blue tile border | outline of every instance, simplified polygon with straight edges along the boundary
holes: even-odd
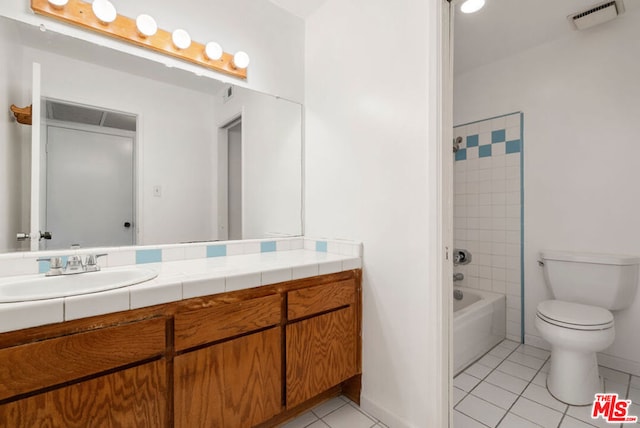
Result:
[[[503,142],[507,141],[506,140],[506,130],[504,129],[500,129],[496,130],[491,131],[491,143],[493,144]]]
[[[276,242],[274,241],[264,241],[266,242],[261,242],[261,253],[268,252],[275,252],[276,250]]]
[[[477,147],[479,144],[479,135],[477,134],[473,134],[475,135],[470,135],[466,137],[466,147],[468,148],[473,147]]]
[[[455,159],[456,161],[465,160],[467,159],[467,152],[466,154],[467,149],[463,148],[459,149],[458,150],[455,154]]]
[[[50,261],[45,260],[43,261],[38,261],[38,272],[42,274],[43,273],[47,273],[50,269]],[[63,268],[66,264],[69,256],[61,256],[62,260],[62,264]]]
[[[325,241],[316,241],[316,251],[319,252],[327,252],[327,242]]]
[[[143,250],[136,250],[136,264],[157,263],[162,261],[162,249],[147,249]]]
[[[521,140],[514,140],[510,141],[507,141],[505,145],[505,152],[506,154],[519,153],[521,150]]]
[[[222,257],[227,255],[227,247],[224,243],[223,245],[208,245],[206,250],[206,254],[207,258],[216,257]]]
[[[491,145],[481,145],[483,146],[479,146],[479,150],[478,154],[480,158],[489,157],[491,157],[492,153],[492,149]]]

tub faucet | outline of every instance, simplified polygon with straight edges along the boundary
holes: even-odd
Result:
[[[453,281],[460,281],[464,279],[464,274],[462,273],[454,273],[453,276]]]

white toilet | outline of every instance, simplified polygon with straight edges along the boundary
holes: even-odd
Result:
[[[548,251],[540,252],[545,280],[555,299],[540,302],[537,307],[535,324],[542,337],[551,344],[551,364],[546,387],[555,398],[572,405],[585,405],[593,403],[595,392],[602,392],[598,371],[596,353],[605,349],[613,343],[615,336],[613,311],[628,308],[635,297],[638,281],[638,268],[640,258],[633,256]]]

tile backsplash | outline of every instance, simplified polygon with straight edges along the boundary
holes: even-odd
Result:
[[[523,113],[511,114],[454,127],[454,139],[461,137],[460,149],[455,153],[454,176],[454,247],[469,250],[472,254],[472,262],[467,265],[454,267],[454,272],[464,273],[464,280],[455,283],[459,285],[504,294],[507,298],[507,338],[521,342],[522,328],[522,216],[522,162],[523,146],[522,133]]]
[[[163,262],[258,253],[266,253],[304,249],[358,257],[362,257],[362,244],[357,242],[344,240],[318,239],[299,237],[277,238],[231,241],[165,245],[79,249],[17,253],[0,254],[0,277],[8,276],[43,273],[49,271],[49,261],[37,261],[38,258],[61,257],[65,259],[70,255],[77,254],[81,255],[104,253],[108,255],[97,260],[101,267],[112,267],[139,264]]]

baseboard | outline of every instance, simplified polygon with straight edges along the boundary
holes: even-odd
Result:
[[[602,353],[598,353],[597,357],[598,359],[598,364],[605,367],[631,374],[635,376],[640,376],[640,362],[629,360],[622,358]]]
[[[361,396],[361,409],[373,416],[387,426],[395,428],[416,428],[405,420],[392,413],[367,397],[363,393]]]

